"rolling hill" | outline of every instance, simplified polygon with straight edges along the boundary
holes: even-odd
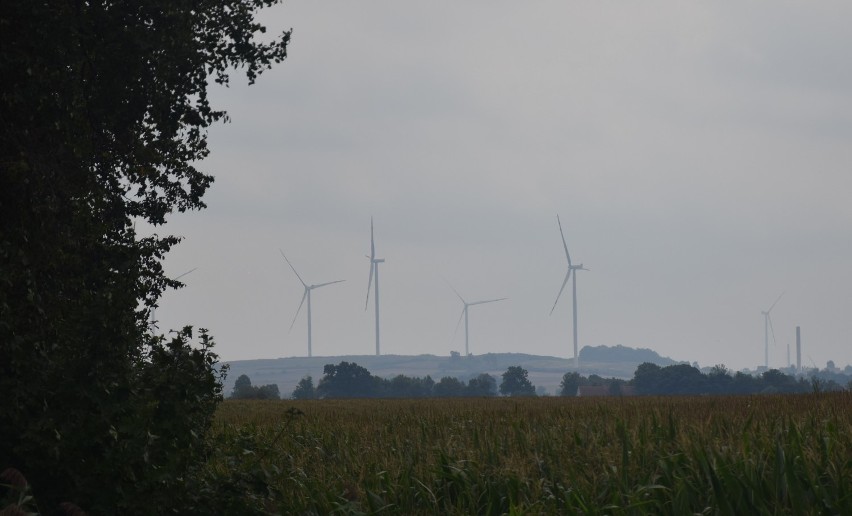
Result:
[[[235,380],[242,374],[248,375],[254,385],[277,384],[283,398],[289,397],[299,380],[310,374],[316,386],[323,374],[325,364],[337,364],[342,361],[353,362],[368,369],[373,375],[388,378],[401,374],[411,377],[424,377],[428,375],[437,381],[446,376],[456,377],[464,381],[481,373],[491,374],[500,383],[502,374],[511,366],[520,366],[528,370],[530,381],[537,387],[543,387],[548,394],[557,394],[563,374],[573,369],[573,359],[517,353],[491,353],[482,355],[460,356],[410,355],[367,355],[308,357],[294,357],[270,359],[242,360],[228,362],[230,369],[225,385],[225,395],[230,396]],[[663,366],[677,363],[672,359],[661,356],[649,349],[638,349],[621,346],[610,347],[604,346],[591,347],[587,346],[580,351],[581,368],[580,373],[585,376],[596,374],[600,376],[630,379],[638,365],[647,361]]]

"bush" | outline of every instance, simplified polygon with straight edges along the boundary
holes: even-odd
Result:
[[[192,328],[186,327],[167,341],[162,337],[151,340],[144,356],[130,365],[123,378],[113,375],[96,378],[88,385],[78,384],[62,393],[62,403],[45,403],[41,411],[31,415],[29,422],[17,422],[22,431],[19,438],[4,442],[4,461],[23,473],[31,483],[32,493],[43,509],[52,509],[63,503],[73,503],[94,514],[134,514],[159,512],[159,507],[173,507],[185,489],[188,476],[203,460],[209,450],[202,438],[210,427],[217,404],[222,398],[221,390],[226,368],[215,369],[217,357],[211,350],[213,342],[205,330],[200,331],[200,345],[192,346]]]
[[[280,392],[277,384],[271,384],[260,386],[252,386],[250,378],[243,373],[236,381],[230,397],[236,399],[258,399],[262,400],[271,399],[280,399]]]

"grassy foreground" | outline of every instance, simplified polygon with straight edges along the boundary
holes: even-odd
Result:
[[[574,398],[397,400],[227,401],[220,406],[215,427],[216,455],[212,463],[216,475],[237,475],[256,492],[257,505],[272,513],[525,514],[852,514],[852,392],[785,396],[578,399]]]

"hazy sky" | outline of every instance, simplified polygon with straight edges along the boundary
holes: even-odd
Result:
[[[213,102],[233,120],[210,131],[211,156],[201,167],[216,177],[203,212],[173,216],[163,231],[187,237],[165,262],[172,277],[198,266],[186,279],[187,288],[165,294],[158,315],[163,328],[191,324],[211,329],[223,360],[301,356],[307,354],[305,309],[287,333],[304,290],[277,251],[281,247],[307,282],[347,281],[313,291],[313,355],[374,354],[374,305],[366,310],[370,217],[374,217],[381,278],[382,351],[386,354],[439,354],[464,349],[463,327],[453,334],[463,306],[442,277],[470,301],[499,297],[510,300],[470,308],[470,352],[517,352],[572,357],[570,283],[552,316],[548,315],[567,268],[556,219],[559,213],[572,258],[591,270],[578,276],[579,344],[648,347],[671,358],[742,368],[764,363],[764,311],[785,291],[772,313],[777,346],[770,343],[770,367],[786,366],[788,343],[795,361],[795,326],[803,327],[803,365],[852,364],[852,35],[852,2],[773,2],[363,2],[291,0],[263,15],[271,34],[293,27],[290,57],[249,87],[237,76],[229,89],[213,88]]]

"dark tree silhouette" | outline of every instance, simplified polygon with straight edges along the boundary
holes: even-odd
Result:
[[[439,397],[461,397],[466,395],[466,387],[458,378],[452,377],[442,377],[435,385],[433,391],[434,396]]]
[[[373,376],[366,368],[353,363],[342,361],[339,365],[328,364],[324,366],[324,375],[317,387],[317,393],[320,398],[344,398],[375,397],[381,394],[382,380]]]
[[[581,383],[581,377],[579,373],[575,372],[569,372],[564,374],[560,385],[560,396],[576,396],[579,387]]]
[[[235,399],[249,399],[254,397],[254,390],[250,379],[251,378],[244,374],[238,377],[232,390],[231,397]]]
[[[497,386],[496,379],[488,373],[481,373],[468,381],[467,391],[467,395],[472,396],[483,396],[488,397],[497,395]]]
[[[272,64],[285,58],[289,33],[263,42],[255,38],[264,28],[255,21],[257,11],[277,0],[176,0],[118,1],[3,0],[0,12],[0,302],[0,465],[18,468],[36,488],[41,509],[51,513],[59,502],[72,501],[91,514],[131,514],[161,506],[180,513],[190,466],[204,457],[203,440],[221,393],[209,336],[202,332],[200,345],[191,343],[192,330],[181,330],[174,338],[152,337],[146,321],[163,290],[181,285],[165,276],[161,263],[165,254],[179,239],[168,235],[141,237],[134,230],[136,220],[160,226],[171,213],[204,208],[202,198],[213,179],[195,167],[207,154],[207,128],[226,116],[209,103],[208,79],[225,84],[234,69],[244,70],[250,82]]]
[[[528,371],[519,366],[510,366],[502,376],[503,380],[499,386],[500,393],[506,396],[535,396],[535,388],[528,378]]]
[[[292,393],[291,397],[294,399],[301,400],[312,399],[316,398],[316,391],[313,382],[312,377],[309,375],[301,379]]]

